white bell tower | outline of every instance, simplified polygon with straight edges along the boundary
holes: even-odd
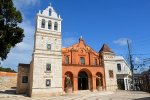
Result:
[[[34,41],[34,50],[31,64],[30,69],[30,76],[29,95],[32,96],[48,96],[53,94],[53,95],[62,93],[62,63],[61,44],[61,23],[62,19],[61,19],[60,15],[58,15],[50,4],[46,9],[41,12],[40,10],[38,14],[37,13],[36,20],[35,34],[34,36],[35,40]]]

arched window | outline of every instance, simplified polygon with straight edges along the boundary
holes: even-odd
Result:
[[[97,59],[95,59],[95,65],[97,65]]]
[[[51,12],[52,13],[50,8],[49,11],[49,16],[51,16]]]
[[[58,30],[58,23],[56,21],[54,24],[54,30]]]
[[[84,57],[80,57],[80,64],[85,65],[85,61]]]
[[[45,28],[45,19],[42,19],[41,28]]]
[[[69,58],[70,57],[66,56],[66,64],[69,64]]]
[[[52,23],[51,21],[48,21],[48,29],[51,29]]]

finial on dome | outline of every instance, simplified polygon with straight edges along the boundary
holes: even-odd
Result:
[[[82,35],[81,34],[80,39],[82,39]]]

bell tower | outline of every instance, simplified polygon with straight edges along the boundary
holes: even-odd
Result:
[[[54,95],[57,94],[62,93],[62,63],[61,44],[61,22],[62,20],[60,16],[56,12],[50,4],[45,10],[39,12],[36,16],[36,22],[34,38],[34,49],[30,66],[30,74],[29,95],[32,96],[48,96],[52,94]]]

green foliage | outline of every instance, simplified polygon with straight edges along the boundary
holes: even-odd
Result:
[[[17,10],[14,6],[12,0],[0,0],[0,58],[3,60],[7,58],[7,54],[9,53],[11,48],[15,46],[16,44],[21,42],[23,40],[24,34],[23,35],[24,30],[17,25],[22,22],[22,16],[20,12],[20,11]]]
[[[10,68],[6,68],[0,67],[0,71],[9,72],[15,72],[16,73],[16,71],[14,71],[14,70]]]

